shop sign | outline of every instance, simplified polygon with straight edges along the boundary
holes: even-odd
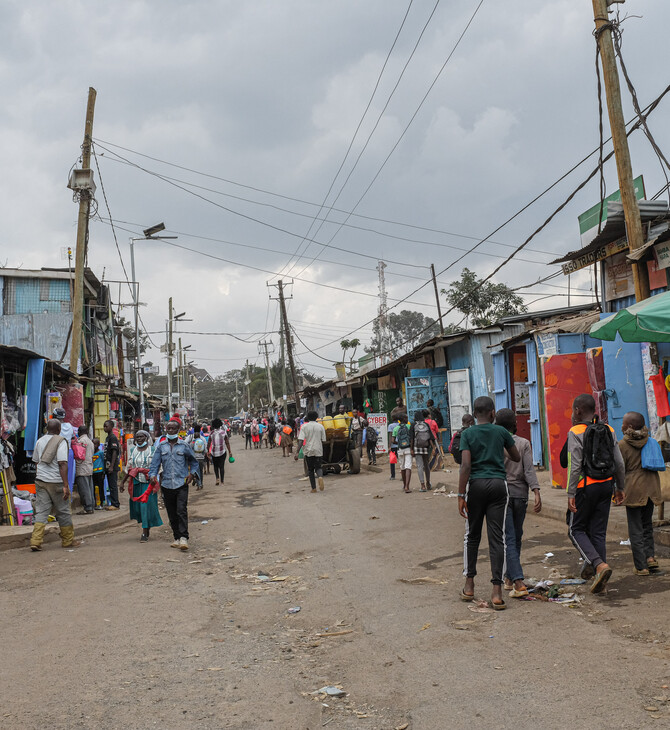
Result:
[[[571,261],[566,262],[562,264],[562,268],[564,275],[568,275],[623,251],[628,249],[628,242],[624,239],[613,242],[582,255]]]
[[[665,269],[670,267],[670,241],[664,241],[666,242],[659,243],[654,246],[654,250],[657,263],[659,269]]]
[[[378,439],[376,445],[376,453],[388,453],[388,440],[389,436],[388,431],[388,418],[386,413],[370,413],[366,416],[368,423],[368,425],[374,427],[378,434]]]
[[[635,292],[632,267],[625,254],[621,253],[607,260],[605,266],[605,297],[607,301],[611,301],[627,297],[633,295]]]

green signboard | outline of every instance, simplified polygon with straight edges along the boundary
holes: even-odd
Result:
[[[598,224],[598,218],[601,206],[599,202],[587,211],[580,215],[578,217],[582,246],[585,246],[593,240],[597,234]],[[607,218],[607,203],[611,201],[620,201],[621,197],[620,190],[617,191],[606,197],[603,205],[601,222],[604,224]],[[639,200],[644,199],[645,195],[643,176],[639,176],[633,181],[636,198]]]

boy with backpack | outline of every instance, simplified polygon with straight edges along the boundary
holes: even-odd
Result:
[[[585,561],[581,578],[595,577],[590,589],[593,594],[602,592],[613,572],[606,561],[606,534],[613,491],[616,505],[622,504],[624,496],[624,463],[619,446],[614,437],[614,432],[610,425],[597,421],[595,400],[591,394],[580,394],[573,402],[572,421],[574,425],[569,431],[567,443],[568,459],[568,517],[569,537]]]
[[[432,489],[430,478],[429,456],[432,447],[435,443],[435,438],[431,429],[424,419],[424,411],[415,411],[414,418],[414,422],[410,428],[410,442],[411,454],[415,456],[420,483],[420,491],[424,492]]]
[[[406,414],[401,412],[397,417],[399,423],[394,429],[392,434],[393,438],[393,442],[397,449],[397,463],[401,471],[404,492],[408,493],[411,491],[409,487],[411,479],[412,459],[412,454],[410,436],[410,428],[408,425],[408,419]]]
[[[619,444],[625,467],[625,497],[623,503],[626,507],[629,536],[636,575],[645,576],[658,572],[660,568],[655,556],[652,520],[654,506],[662,503],[659,472],[665,470],[664,458],[659,444],[650,436],[642,414],[635,412],[629,412],[624,415],[622,426],[623,438]]]
[[[453,435],[448,450],[452,455],[456,464],[461,465],[461,458],[460,445],[462,433],[468,428],[475,425],[475,421],[472,415],[467,413],[462,416],[462,424],[461,429],[456,431]]]
[[[368,460],[368,464],[376,465],[376,447],[379,436],[377,431],[374,426],[368,425],[366,428],[366,448]]]

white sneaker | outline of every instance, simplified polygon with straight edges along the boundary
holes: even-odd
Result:
[[[322,492],[324,489],[324,482],[323,477],[318,477],[318,480],[319,488]]]
[[[189,549],[188,541],[186,537],[181,537],[179,541],[179,543],[178,547],[182,550],[184,551]]]
[[[171,547],[174,548],[179,548],[180,546],[180,541],[177,539],[176,539],[171,543]]]

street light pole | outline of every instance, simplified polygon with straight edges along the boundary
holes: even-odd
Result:
[[[130,238],[131,270],[131,276],[133,284],[134,300],[134,318],[136,362],[137,374],[137,381],[139,393],[139,404],[140,428],[142,428],[145,421],[145,408],[143,386],[143,375],[142,371],[138,321],[139,317],[138,313],[139,301],[139,283],[136,279],[135,272],[134,243],[136,239]]]

